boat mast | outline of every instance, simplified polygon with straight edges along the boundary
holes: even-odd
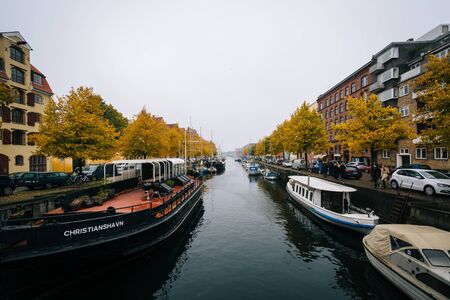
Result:
[[[187,129],[185,129],[184,147],[184,169],[186,175],[187,173]]]

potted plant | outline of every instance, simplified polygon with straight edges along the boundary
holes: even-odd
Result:
[[[82,195],[72,200],[69,204],[70,211],[76,211],[80,209],[85,201],[90,199],[91,198],[87,195]]]

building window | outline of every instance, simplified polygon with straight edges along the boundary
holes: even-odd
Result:
[[[341,100],[344,96],[344,91],[342,90],[340,90],[340,98]]]
[[[16,131],[12,131],[12,144],[15,145],[25,145],[25,133],[23,131],[15,130]]]
[[[23,110],[16,109],[12,109],[12,122],[14,123],[21,124],[25,124],[25,114]]]
[[[409,92],[409,85],[407,84],[402,86],[401,85],[399,95],[400,97],[403,96],[407,95]]]
[[[23,63],[24,61],[24,55],[23,51],[19,48],[14,46],[11,46],[10,49],[10,58],[16,61]]]
[[[347,112],[348,108],[348,101],[346,101],[345,104],[345,109]]]
[[[32,82],[39,85],[43,85],[43,77],[41,75],[36,73],[32,73]]]
[[[36,113],[34,114],[35,122],[38,123],[42,123],[42,115],[38,113]]]
[[[425,148],[416,148],[416,159],[426,159],[427,157],[427,149]]]
[[[46,170],[46,157],[42,155],[34,155],[30,157],[30,171],[33,172],[45,172]]]
[[[336,106],[335,109],[335,115],[337,116],[339,111],[338,106]]]
[[[349,87],[347,87],[349,86],[345,87],[345,95],[348,96],[349,94]]]
[[[43,100],[41,95],[38,94],[34,94],[34,98],[35,104],[43,104]]]
[[[330,117],[333,116],[333,108],[331,108],[330,111]]]
[[[382,157],[383,159],[387,159],[390,158],[390,151],[388,150],[383,150],[382,153]]]
[[[400,151],[401,154],[409,154],[409,149],[407,148],[401,148]]]
[[[356,83],[352,83],[351,86],[351,93],[357,92],[356,91]]]
[[[344,106],[342,102],[340,105],[340,112],[343,113],[344,111]]]
[[[326,107],[330,106],[329,105],[329,99],[327,97],[326,102]]]
[[[336,92],[335,95],[334,100],[336,103],[339,99],[339,94]]]
[[[11,70],[11,80],[18,83],[23,84],[24,84],[25,80],[24,72],[18,68],[12,67]]]
[[[18,155],[16,156],[15,157],[15,165],[22,166],[24,165],[24,157],[22,155]]]
[[[328,116],[328,109],[325,113],[325,117],[327,120]]]
[[[436,147],[438,148],[434,148],[434,158],[436,159],[440,159],[445,160],[443,159],[448,159],[448,156],[447,147]]]
[[[322,110],[323,108],[323,102],[320,102],[319,109]]]
[[[400,108],[400,111],[401,117],[407,117],[409,114],[409,106],[404,106]]]
[[[367,76],[363,76],[361,80],[361,86],[364,87],[368,85],[368,76],[366,75]]]
[[[449,52],[450,47],[449,49],[448,47],[447,49],[445,49],[439,52],[435,55],[438,58],[442,58],[447,56]]]
[[[345,119],[346,118],[342,117],[340,119],[340,123],[344,123]]]
[[[332,94],[330,97],[330,105],[334,103],[334,99]]]
[[[17,97],[15,101],[16,103],[21,104],[25,104],[25,95],[24,91],[23,91],[19,89],[17,89]]]

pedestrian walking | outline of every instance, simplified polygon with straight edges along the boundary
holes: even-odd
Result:
[[[340,174],[341,179],[344,179],[345,175],[346,166],[345,166],[344,162],[342,162],[339,168]]]
[[[332,161],[329,161],[328,164],[328,173],[329,175],[334,177],[334,165]]]
[[[322,164],[321,169],[321,171],[324,177],[326,178],[328,175],[328,166],[327,162],[324,161]]]
[[[333,177],[337,180],[339,176],[339,164],[336,162],[335,161],[333,168]]]
[[[382,165],[381,172],[381,180],[383,187],[383,189],[386,189],[386,184],[388,180],[389,176],[389,168],[388,168],[384,165]]]
[[[372,170],[372,178],[374,182],[374,187],[377,188],[378,188],[378,180],[380,179],[381,173],[381,169],[375,164],[374,163]]]

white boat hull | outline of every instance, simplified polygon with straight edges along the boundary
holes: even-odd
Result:
[[[309,201],[305,201],[295,193],[287,186],[287,190],[291,198],[297,203],[306,209],[314,215],[320,219],[326,222],[337,226],[346,229],[354,231],[365,234],[368,234],[374,228],[375,224],[365,224],[364,221],[357,220],[353,218],[345,216],[341,214],[333,213],[314,204]]]
[[[405,294],[413,299],[419,299],[421,300],[436,299],[424,291],[417,287],[409,281],[405,279],[390,268],[377,258],[367,249],[364,244],[364,249],[367,257],[374,268],[376,269],[391,282],[401,290]]]

